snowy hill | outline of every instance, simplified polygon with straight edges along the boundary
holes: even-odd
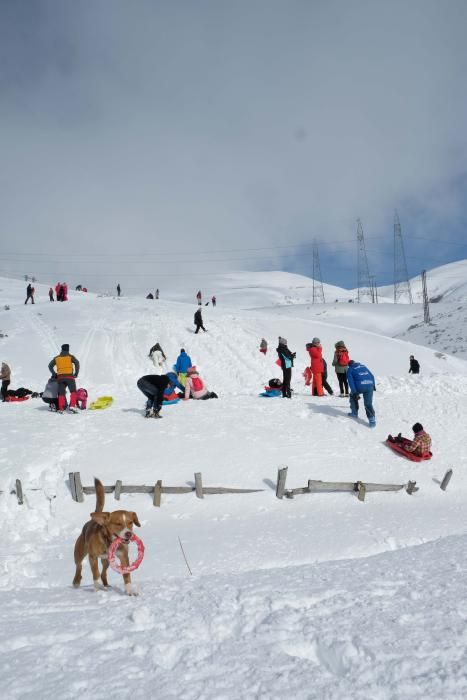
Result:
[[[7,698],[90,695],[127,697],[129,679],[134,697],[150,697],[151,688],[160,687],[162,697],[346,697],[374,697],[376,688],[387,687],[380,697],[405,697],[420,687],[419,664],[425,669],[422,697],[462,697],[466,682],[463,670],[440,678],[436,661],[438,635],[442,635],[445,660],[464,642],[461,626],[445,623],[453,600],[462,620],[466,611],[456,599],[463,581],[464,537],[450,537],[447,543],[420,544],[465,533],[464,514],[467,498],[465,405],[467,362],[393,335],[403,333],[420,309],[419,305],[310,304],[310,282],[302,291],[281,274],[243,273],[217,279],[218,307],[202,307],[208,333],[193,335],[193,301],[184,289],[158,301],[124,297],[120,299],[72,292],[68,303],[48,303],[46,286],[37,285],[37,304],[24,306],[24,282],[0,279],[0,354],[12,367],[12,385],[42,390],[48,377],[47,364],[65,341],[81,362],[79,385],[87,387],[91,399],[110,393],[115,401],[108,411],[55,415],[39,400],[1,405],[0,508],[8,537],[2,547],[0,587],[8,604],[2,609],[2,641],[7,672]],[[95,506],[93,495],[78,504],[70,498],[68,473],[77,470],[86,486],[96,474],[106,483],[186,485],[201,471],[205,485],[260,489],[258,493],[205,496],[164,494],[159,509],[148,495],[122,495],[119,505],[108,493],[107,509],[124,508],[138,512],[147,556],[133,578],[141,595],[136,600],[123,597],[120,576],[111,574],[112,593],[94,594],[87,566],[82,590],[72,590],[74,540]],[[304,343],[319,335],[330,370],[334,342],[344,338],[354,358],[367,364],[377,377],[377,430],[347,418],[348,402],[336,396],[313,398],[300,375],[308,360]],[[189,402],[163,408],[163,421],[142,420],[143,399],[135,380],[152,371],[147,350],[159,340],[172,365],[181,347],[187,350],[219,401]],[[395,483],[417,480],[419,493],[370,493],[362,504],[351,494],[308,494],[292,499],[276,500],[274,491],[278,465],[289,466],[288,487],[304,486],[309,479]],[[389,431],[407,433],[415,420],[422,421],[434,439],[434,460],[417,465],[392,454],[383,443]],[[279,376],[274,349],[279,334],[297,351],[292,402],[258,397],[269,377]],[[440,595],[447,577],[451,586],[427,626],[424,609]],[[410,353],[419,359],[423,373],[415,378],[407,374]],[[455,470],[451,486],[444,494],[437,483],[451,466]],[[23,482],[25,504],[19,507],[12,493],[17,477]],[[92,658],[95,668],[105,663],[110,682],[102,686],[101,671],[88,671]],[[257,350],[262,335],[271,343],[265,358]],[[177,540],[181,539],[194,576],[190,578]],[[459,324],[463,314],[451,305],[451,322]],[[392,670],[388,670],[387,651],[392,648]],[[398,696],[399,681],[408,691]]]

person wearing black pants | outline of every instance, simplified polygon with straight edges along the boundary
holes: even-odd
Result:
[[[194,323],[196,327],[195,334],[199,333],[200,328],[205,332],[207,331],[206,330],[203,324],[201,309],[199,309],[195,312],[194,317]]]
[[[348,396],[349,392],[347,377],[347,373],[340,373],[336,372],[336,375],[338,379],[339,384],[340,394],[342,396]]]
[[[176,375],[171,372],[171,376],[167,375],[146,375],[142,377],[137,381],[137,385],[140,390],[147,398],[145,417],[161,418],[160,412],[162,405],[165,390],[169,385],[183,390],[184,388],[177,380]]]
[[[1,396],[2,402],[5,402],[8,388],[10,384],[11,372],[10,368],[6,362],[2,362],[1,367],[0,380],[1,378]]]
[[[285,338],[279,337],[279,342],[276,350],[279,358],[283,374],[282,389],[282,398],[291,398],[291,383],[292,369],[296,353],[291,351],[287,346],[287,341]]]

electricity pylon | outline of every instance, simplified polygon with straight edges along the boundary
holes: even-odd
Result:
[[[366,295],[370,301],[373,301],[374,296],[372,293],[372,289],[367,258],[362,224],[360,219],[357,219],[357,235],[358,257],[358,261],[357,265],[358,269],[358,286],[357,299],[359,304]]]
[[[319,256],[318,244],[314,239],[313,244],[313,272],[312,276],[313,282],[313,303],[320,302],[324,304],[325,302],[325,298],[322,280]]]
[[[399,298],[406,292],[411,305],[413,301],[408,273],[400,223],[397,211],[395,211],[394,220],[394,303],[397,303]]]

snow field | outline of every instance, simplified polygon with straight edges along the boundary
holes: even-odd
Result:
[[[6,533],[0,556],[0,585],[5,603],[0,612],[7,698],[54,697],[150,697],[156,687],[160,698],[458,698],[465,696],[464,575],[466,477],[462,467],[466,460],[467,363],[443,352],[387,337],[400,332],[415,307],[402,306],[399,321],[392,305],[350,305],[251,309],[250,289],[235,290],[238,309],[202,307],[207,333],[193,334],[194,303],[109,298],[72,293],[69,304],[50,304],[42,293],[34,307],[23,306],[23,283],[0,281],[9,311],[0,308],[1,354],[13,369],[12,385],[42,390],[48,377],[47,364],[65,341],[82,364],[78,385],[87,387],[91,399],[110,393],[116,401],[107,411],[54,416],[40,400],[1,405],[0,512]],[[181,485],[193,482],[193,472],[202,471],[204,485],[264,489],[261,493],[216,496],[162,495],[162,508],[153,508],[151,495],[123,495],[118,503],[108,494],[106,508],[136,510],[147,555],[133,578],[141,597],[131,600],[124,596],[120,577],[111,571],[112,592],[94,594],[87,565],[81,591],[71,589],[73,543],[96,503],[91,495],[81,504],[72,502],[67,483],[69,471],[79,471],[86,486],[98,475],[105,484],[123,483]],[[337,396],[313,398],[300,377],[308,359],[304,344],[317,334],[322,340],[331,385],[338,390],[331,364],[334,342],[345,339],[353,357],[366,363],[377,377],[377,430],[347,418],[348,401]],[[171,364],[184,346],[219,401],[181,403],[163,408],[163,421],[141,420],[144,399],[135,384],[140,375],[153,372],[147,350],[159,340]],[[275,498],[277,467],[288,464],[288,487],[304,486],[308,479],[418,483],[419,493],[370,493],[363,505],[351,494],[306,495],[280,501]],[[422,421],[433,437],[435,457],[430,463],[412,463],[391,453],[383,443],[389,431],[409,433],[414,421]],[[271,376],[280,376],[274,350],[279,333],[297,353],[292,401],[257,397]],[[410,353],[420,360],[423,373],[415,378],[407,374]],[[22,480],[25,502],[21,507],[11,493],[16,477]],[[455,474],[446,494],[440,491],[438,482],[450,466]],[[180,536],[194,575],[190,579],[177,541]],[[268,338],[270,351],[265,358],[258,351],[261,336]],[[102,667],[109,677],[102,684]]]

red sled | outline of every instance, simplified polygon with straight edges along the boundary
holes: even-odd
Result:
[[[21,402],[29,399],[29,396],[20,397],[12,396],[7,396],[5,400],[7,402]]]
[[[385,443],[389,448],[398,453],[402,455],[411,461],[419,462],[432,459],[432,453],[430,452],[422,456],[417,455],[404,449],[403,445],[399,442],[392,442],[386,439]],[[407,442],[411,442],[405,438],[402,439]]]

